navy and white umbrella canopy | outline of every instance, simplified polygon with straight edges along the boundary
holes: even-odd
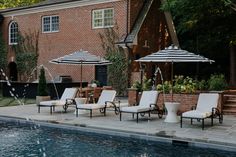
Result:
[[[135,61],[140,62],[158,62],[162,63],[175,62],[207,62],[211,63],[216,61],[212,60],[211,60],[207,58],[200,55],[195,54],[181,49],[176,46],[171,46],[164,49],[141,58]]]
[[[82,66],[85,65],[107,65],[112,64],[112,63],[105,59],[99,56],[94,55],[90,53],[87,51],[79,50],[81,51],[77,51],[71,54],[67,55],[51,60],[50,63],[58,64],[73,65],[79,65],[81,66],[80,75],[80,90],[82,90],[82,72],[83,74]]]
[[[111,64],[111,62],[99,56],[94,55],[90,53],[87,51],[83,51],[81,50],[68,55],[66,55],[62,57],[57,58],[50,61],[51,63],[60,64],[67,64],[72,65],[70,64],[78,65],[82,65],[80,64],[87,65],[106,65]]]

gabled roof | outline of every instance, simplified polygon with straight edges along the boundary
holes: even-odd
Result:
[[[139,14],[139,15],[135,23],[133,28],[132,29],[131,33],[129,34],[125,40],[125,43],[132,43],[140,30],[143,23],[152,5],[154,0],[148,0],[150,1],[146,1],[143,8]]]
[[[117,42],[118,45],[122,45],[126,43],[134,43],[137,36],[142,26],[144,21],[145,21],[147,15],[154,1],[155,0],[147,0],[144,5],[138,16],[132,29],[131,28],[131,32],[121,39],[120,42]],[[179,42],[177,36],[173,22],[172,16],[171,16],[170,12],[164,12],[165,17],[167,25],[170,35],[173,44],[179,46]],[[162,3],[164,2],[161,0],[161,4]]]

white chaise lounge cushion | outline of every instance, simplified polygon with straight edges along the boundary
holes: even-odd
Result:
[[[188,111],[183,113],[182,115],[183,117],[196,118],[206,118],[210,116],[211,116],[212,112],[202,112],[195,110],[191,110],[193,111]]]
[[[198,100],[198,101],[197,105],[196,110],[202,112],[212,112],[212,109],[213,107],[216,108],[218,104],[219,94],[217,93],[200,93]]]
[[[210,116],[211,116],[213,107],[216,108],[218,103],[219,95],[220,94],[214,93],[200,93],[198,100],[198,101],[197,105],[196,110],[189,111],[182,113],[182,117],[197,118],[206,118]]]
[[[48,101],[44,101],[40,102],[40,105],[43,106],[53,106],[51,105],[56,106],[62,106],[66,104],[66,101],[64,100],[52,100]]]
[[[66,104],[66,100],[68,99],[74,99],[77,93],[77,90],[79,89],[75,88],[66,88],[63,93],[60,99],[61,100],[56,100],[44,101],[40,102],[40,105],[43,106],[60,106],[60,105],[62,106]],[[73,103],[71,102],[73,101],[69,100],[69,103]]]
[[[139,112],[145,112],[153,109],[154,106],[150,107],[151,104],[156,104],[158,95],[158,92],[156,91],[143,91],[140,101],[139,105],[138,106],[122,107],[121,106],[121,111],[126,112],[138,113]]]
[[[103,90],[99,98],[97,103],[95,104],[76,104],[77,106],[77,108],[82,109],[99,109],[104,108],[106,104],[104,104],[108,101],[109,102],[113,102],[115,98],[116,94],[116,91],[114,90]],[[107,103],[107,107],[110,107],[110,105],[111,104]]]

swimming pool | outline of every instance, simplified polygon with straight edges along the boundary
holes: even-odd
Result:
[[[100,157],[176,157],[174,156],[183,157],[235,157],[236,153],[211,149],[196,148],[177,145],[172,145],[168,143],[156,142],[131,138],[127,138],[116,136],[105,135],[93,133],[84,132],[73,130],[69,130],[57,128],[45,127],[40,127],[37,125],[33,125],[18,123],[0,121],[0,156],[3,157],[21,156],[23,157],[27,156],[34,157],[42,156],[53,157]]]

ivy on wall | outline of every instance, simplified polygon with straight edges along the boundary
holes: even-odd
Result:
[[[4,42],[2,32],[0,32],[0,69],[3,69],[5,71],[7,63],[7,55],[6,46]]]
[[[99,34],[100,38],[102,42],[102,46],[106,53],[105,56],[105,58],[111,62],[112,62],[112,64],[108,66],[108,84],[112,86],[117,91],[118,95],[124,95],[126,90],[128,86],[128,61],[126,57],[125,53],[123,49],[116,46],[115,44],[119,39],[118,28],[116,27],[112,28],[108,28],[104,30],[104,32]]]
[[[33,32],[29,31],[29,33],[24,33],[23,36],[20,32],[19,35],[18,40],[18,44],[13,46],[14,49],[16,54],[16,62],[18,71],[20,78],[21,81],[25,81],[29,78],[27,78],[31,73],[33,69],[37,66],[38,54],[38,42],[39,32],[37,31]]]

